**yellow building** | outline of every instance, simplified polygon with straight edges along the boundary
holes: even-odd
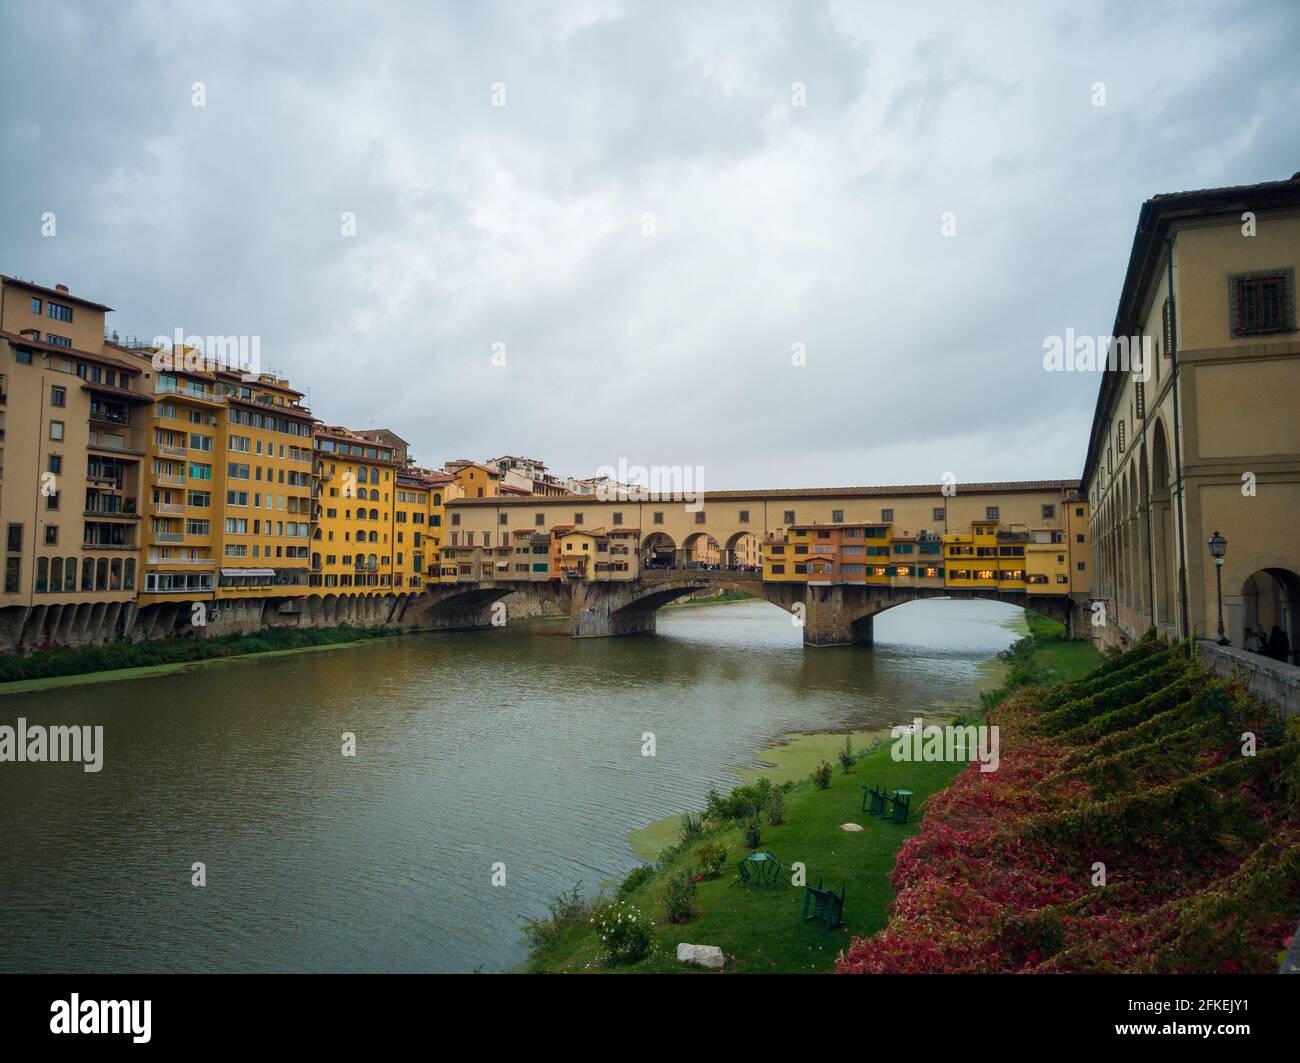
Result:
[[[460,497],[471,498],[486,498],[495,497],[501,494],[501,474],[488,466],[470,462],[454,462],[448,464],[447,470],[454,478],[460,491]]]
[[[1296,281],[1300,266],[1300,173],[1286,180],[1154,196],[1142,205],[1112,330],[1115,337],[1134,337],[1150,351],[1144,365],[1117,356],[1105,362],[1083,472],[1095,557],[1089,592],[1106,603],[1107,624],[1093,634],[1110,643],[1129,641],[1152,626],[1171,636],[1213,640],[1218,636],[1218,590],[1222,583],[1224,637],[1239,650],[1248,630],[1269,635],[1276,626],[1293,662],[1300,635],[1300,537],[1295,530],[1295,514],[1300,511],[1300,347]],[[1220,569],[1208,545],[1216,531],[1227,541]]]
[[[0,508],[5,526],[5,570],[0,592],[0,639],[8,646],[95,641],[129,630],[138,587],[140,550],[140,504],[146,490],[143,468],[149,401],[139,369],[106,346],[103,333],[109,307],[71,294],[65,286],[46,287],[7,276],[0,277]]]
[[[319,426],[314,438],[318,491],[315,528],[312,534],[311,587],[318,594],[335,593],[344,589],[350,592],[376,593],[394,588],[394,513],[397,465],[392,448],[362,437],[340,426]]]

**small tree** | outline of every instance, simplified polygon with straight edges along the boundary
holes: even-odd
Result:
[[[838,758],[841,764],[844,773],[848,773],[855,765],[857,757],[853,750],[851,735],[846,735],[843,748],[838,752]]]
[[[773,789],[768,806],[768,820],[771,825],[782,825],[785,821],[785,809],[782,785],[776,785]]]
[[[762,824],[758,815],[754,815],[745,820],[742,828],[745,844],[751,849],[756,849],[761,843]]]
[[[670,922],[675,924],[688,922],[694,916],[694,903],[697,887],[696,872],[688,866],[681,869],[667,880],[664,900],[666,913]]]
[[[822,790],[829,788],[832,775],[832,767],[830,763],[824,759],[822,759],[812,773],[812,779],[817,789]]]

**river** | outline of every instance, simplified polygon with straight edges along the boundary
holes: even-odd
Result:
[[[761,602],[689,606],[661,611],[656,636],[571,641],[562,624],[402,637],[330,650],[217,663],[154,677],[0,696],[0,723],[103,725],[104,770],[91,774],[72,764],[0,763],[0,971],[493,971],[508,969],[524,958],[521,925],[544,912],[548,899],[581,879],[589,888],[620,877],[636,863],[625,834],[666,815],[701,806],[707,789],[736,783],[727,766],[751,762],[782,732],[882,726],[976,702],[977,666],[1016,638],[1020,611],[992,602],[930,600],[877,616],[874,648],[804,650],[787,613]],[[356,735],[356,756],[341,755],[343,732]],[[193,863],[205,864],[206,886],[192,885]],[[656,756],[641,755],[645,732],[655,735]],[[492,885],[494,865],[504,864],[505,885]]]

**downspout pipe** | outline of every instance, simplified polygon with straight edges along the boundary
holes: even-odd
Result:
[[[1178,537],[1179,569],[1178,577],[1180,604],[1181,637],[1191,638],[1188,607],[1186,559],[1186,534],[1183,472],[1181,460],[1181,437],[1178,374],[1176,304],[1174,297],[1173,266],[1174,237],[1164,237],[1167,259],[1167,286],[1169,305],[1169,349],[1172,377],[1175,486],[1177,500],[1179,533]]]

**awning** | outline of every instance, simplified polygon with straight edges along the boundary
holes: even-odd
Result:
[[[251,569],[232,569],[222,568],[220,571],[222,577],[252,577],[273,578],[275,574],[274,570],[261,568]]]

